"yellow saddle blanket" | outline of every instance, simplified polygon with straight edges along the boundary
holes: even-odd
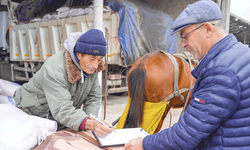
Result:
[[[152,102],[144,102],[143,119],[141,124],[142,125],[138,126],[142,128],[150,134],[153,134],[157,127],[163,115],[165,110],[168,103],[169,102],[150,103]],[[116,127],[116,129],[120,129],[123,128],[126,120],[128,111],[130,106],[131,100],[130,96],[129,98],[128,96],[128,101],[126,106],[121,117],[120,118],[118,123]]]

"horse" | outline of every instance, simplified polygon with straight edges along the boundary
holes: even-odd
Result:
[[[145,102],[158,103],[158,102],[167,101],[169,102],[154,132],[155,133],[159,132],[162,126],[164,120],[166,116],[171,108],[177,108],[186,107],[190,102],[192,89],[195,83],[196,79],[192,77],[191,73],[191,69],[195,68],[198,64],[197,60],[192,62],[190,58],[188,63],[186,60],[190,57],[180,57],[180,54],[172,55],[163,51],[153,51],[145,55],[137,60],[132,66],[129,71],[127,76],[128,88],[128,94],[131,100],[125,123],[124,124],[123,128],[130,128],[139,127],[143,123],[144,107]]]

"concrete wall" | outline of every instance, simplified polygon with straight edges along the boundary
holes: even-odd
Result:
[[[196,2],[198,0],[146,0],[149,4],[159,9],[169,15],[173,20],[174,21],[178,16],[186,7],[189,4]],[[176,34],[177,40],[177,51],[175,52],[179,52],[181,51],[180,40],[179,36],[180,35]]]
[[[187,5],[193,3],[197,1],[198,0],[146,0],[148,3],[157,8],[168,14],[174,21],[178,16],[185,8]]]
[[[161,10],[167,14],[175,21],[179,14],[185,9],[188,4],[191,4],[199,0],[146,0],[149,4]],[[226,33],[228,33],[229,27],[230,11],[230,1],[232,0],[214,0],[220,7],[222,11],[224,24]],[[177,51],[175,52],[179,52],[181,51],[180,40],[179,36],[180,35],[176,34],[177,38]]]

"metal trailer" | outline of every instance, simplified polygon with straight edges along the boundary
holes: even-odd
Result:
[[[19,63],[20,64],[13,63],[13,68],[11,68],[14,73],[12,80],[23,80],[28,81],[32,75],[37,71],[44,61],[54,54],[61,50],[65,49],[63,45],[65,40],[67,39],[70,33],[75,32],[85,32],[92,28],[93,28],[93,15],[83,15],[85,16],[80,16],[62,19],[43,22],[32,23],[12,26],[10,34],[10,61]],[[117,14],[111,12],[103,13],[103,23],[104,21],[103,29],[105,36],[107,40],[107,47],[108,65],[114,65],[119,68],[122,67],[121,54],[122,51],[120,47],[120,44],[117,38],[119,22],[117,21],[119,20]],[[108,86],[113,86],[118,85],[119,87],[122,83],[121,77],[112,79],[113,74],[110,74],[110,80],[108,80]],[[118,71],[114,73],[119,74]]]
[[[3,18],[2,25],[2,32],[6,32],[9,26],[9,46],[6,41],[5,33],[0,35],[4,35],[1,42],[6,44],[2,48],[2,52],[9,51],[9,56],[5,55],[0,63],[1,67],[0,78],[17,82],[27,82],[40,68],[44,62],[52,55],[64,49],[63,43],[68,37],[69,33],[76,32],[85,32],[93,28],[93,14],[89,15],[85,15],[48,21],[8,26],[8,12],[4,11],[0,13],[0,19]],[[107,50],[108,76],[107,83],[104,79],[104,71],[103,74],[103,79],[102,83],[103,87],[108,86],[108,94],[112,93],[127,92],[126,75],[128,67],[123,65],[122,61],[123,57],[122,51],[118,37],[119,18],[118,14],[112,11],[103,13],[103,29],[107,43]],[[104,93],[105,88],[103,88]]]

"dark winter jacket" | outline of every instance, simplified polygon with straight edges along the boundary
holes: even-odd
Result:
[[[241,43],[231,34],[229,34],[214,45],[196,68],[192,71],[192,75],[197,79],[195,86],[193,90],[191,102],[186,111],[180,118],[179,122],[173,125],[173,127],[166,129],[159,133],[144,138],[143,143],[143,148],[146,150],[157,150],[162,149],[166,150],[183,149],[181,150],[202,149],[211,149],[215,150],[232,149],[250,149],[250,49]]]

